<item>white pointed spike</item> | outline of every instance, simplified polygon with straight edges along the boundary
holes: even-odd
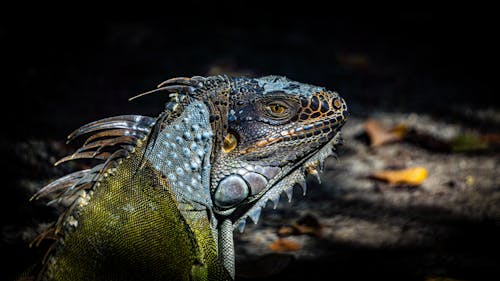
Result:
[[[245,228],[246,222],[246,218],[244,218],[238,223],[237,227],[240,233],[243,233]]]
[[[324,159],[320,159],[319,164],[319,168],[321,173],[325,172],[324,171],[324,161],[325,163]]]
[[[319,173],[315,173],[316,178],[319,184],[321,184],[321,179]]]
[[[307,185],[305,179],[302,179],[298,182],[297,183],[301,188],[303,191],[303,196],[305,196],[307,191]]]
[[[291,187],[285,190],[285,193],[288,198],[288,202],[290,203],[292,199],[293,193],[293,186],[291,186]]]
[[[261,208],[259,207],[255,207],[249,212],[249,216],[254,223],[255,224],[257,224],[259,218],[261,213]]]
[[[280,198],[279,193],[277,197],[276,195],[276,197],[271,199],[273,203],[273,209],[276,209],[278,205]]]

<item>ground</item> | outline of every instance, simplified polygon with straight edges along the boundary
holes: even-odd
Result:
[[[377,148],[371,148],[357,137],[364,132],[361,118],[352,118],[344,129],[345,141],[338,160],[330,159],[326,163],[321,185],[312,177],[309,182],[308,194],[303,198],[298,187],[291,205],[284,196],[277,211],[270,206],[261,219],[261,223],[250,227],[237,237],[237,252],[248,279],[256,274],[275,273],[276,268],[282,269],[279,275],[290,280],[299,280],[312,275],[318,277],[328,271],[336,276],[336,280],[357,280],[374,277],[390,280],[434,280],[431,278],[452,278],[458,280],[487,280],[486,276],[499,275],[498,236],[500,232],[500,190],[498,185],[499,165],[498,154],[473,155],[461,153],[438,153],[424,149],[414,144],[396,143]],[[429,177],[419,186],[393,185],[371,179],[369,175],[376,171],[397,166],[422,166],[429,170]],[[380,114],[375,117],[388,123],[424,124],[420,130],[439,128],[441,132],[448,130],[456,133],[466,129],[458,125],[435,122],[423,116]],[[273,251],[270,246],[281,237],[293,242],[290,247],[284,246]],[[310,227],[288,236],[286,230],[296,224]],[[263,267],[262,263],[276,263],[280,266]],[[254,263],[263,257],[268,258],[259,263]]]
[[[78,126],[100,118],[122,114],[141,114],[155,116],[163,108],[164,98],[158,96],[129,104],[127,99],[165,79],[176,76],[206,75],[223,73],[251,75],[282,74],[299,81],[320,85],[338,91],[350,106],[351,116],[343,129],[344,143],[338,150],[338,159],[328,158],[319,184],[315,177],[308,178],[308,192],[304,197],[297,188],[291,204],[283,197],[277,209],[266,208],[256,226],[249,222],[244,232],[236,235],[237,275],[239,280],[320,279],[326,274],[335,280],[491,280],[490,276],[500,276],[500,181],[498,135],[500,131],[500,105],[494,101],[493,73],[484,68],[496,51],[478,31],[488,31],[487,17],[473,25],[459,17],[439,20],[441,16],[413,13],[383,17],[362,15],[318,19],[304,18],[229,26],[217,21],[197,25],[195,37],[191,26],[183,25],[173,29],[171,23],[113,23],[71,26],[71,33],[60,26],[33,25],[1,30],[0,37],[13,44],[8,51],[11,55],[7,63],[14,74],[9,92],[12,98],[4,111],[16,119],[4,123],[6,135],[0,141],[4,175],[4,203],[0,206],[2,255],[7,261],[6,279],[11,279],[34,262],[44,248],[29,248],[28,244],[39,231],[56,218],[61,208],[27,200],[45,183],[81,166],[77,163],[54,168],[51,163],[74,150],[75,146],[65,144],[65,136]],[[420,166],[425,168],[429,175],[420,185],[392,184],[372,178],[374,172]],[[374,120],[385,128],[405,127],[405,136],[396,141],[372,147],[364,126],[368,120]],[[465,137],[481,140],[469,143],[459,150],[454,144]]]

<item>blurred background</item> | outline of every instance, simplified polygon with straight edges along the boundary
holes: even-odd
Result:
[[[237,275],[239,280],[318,279],[325,275],[334,280],[361,280],[377,278],[388,280],[486,280],[491,276],[500,276],[500,157],[500,105],[497,101],[498,49],[492,41],[498,34],[494,13],[407,12],[391,13],[361,13],[354,10],[293,13],[244,9],[233,13],[217,13],[172,10],[158,20],[116,19],[97,21],[93,19],[23,19],[4,23],[0,29],[4,83],[2,110],[4,117],[1,142],[3,174],[3,201],[0,205],[2,273],[8,281],[35,262],[46,249],[28,247],[29,242],[61,212],[57,207],[47,207],[44,202],[28,202],[29,197],[47,182],[77,168],[75,163],[56,168],[51,165],[58,159],[72,152],[75,146],[65,144],[65,136],[80,125],[102,118],[122,114],[159,115],[167,98],[157,95],[129,102],[128,98],[146,90],[171,77],[220,74],[254,76],[275,74],[338,91],[350,106],[351,116],[344,129],[344,145],[338,150],[339,160],[328,159],[320,182],[308,179],[309,192],[304,199],[298,190],[290,204],[283,197],[277,210],[266,209],[259,223],[236,235]]]

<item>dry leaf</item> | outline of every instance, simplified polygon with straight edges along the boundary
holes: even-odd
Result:
[[[282,237],[286,236],[295,235],[297,234],[297,229],[295,227],[291,226],[282,226],[278,231],[278,236]]]
[[[276,252],[295,251],[299,250],[302,246],[300,244],[294,241],[287,239],[281,239],[281,238],[269,244],[269,249]]]
[[[390,131],[393,134],[401,139],[405,137],[408,131],[408,128],[406,124],[401,123],[393,127]]]
[[[425,168],[421,167],[414,167],[401,170],[390,170],[382,171],[372,174],[371,177],[376,179],[385,181],[391,184],[399,184],[420,185],[428,176],[428,172]]]
[[[474,185],[475,180],[474,176],[468,175],[467,177],[466,175],[465,182],[467,187],[470,187]]]
[[[364,128],[370,140],[370,146],[375,147],[380,146],[384,144],[392,142],[399,141],[404,137],[407,131],[407,127],[403,124],[400,124],[391,129],[387,129],[382,126],[379,122],[373,119],[368,119],[364,124]]]

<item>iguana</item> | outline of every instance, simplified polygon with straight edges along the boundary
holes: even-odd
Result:
[[[156,118],[137,115],[123,115],[100,120],[83,126],[68,136],[68,141],[86,135],[86,141],[75,153],[60,160],[56,164],[80,158],[92,158],[104,161],[95,167],[75,172],[53,181],[35,194],[34,198],[52,196],[52,202],[70,202],[69,206],[54,225],[36,238],[36,243],[50,237],[55,240],[44,259],[42,268],[36,277],[40,280],[233,280],[235,275],[233,237],[233,229],[243,230],[248,217],[256,224],[262,209],[269,200],[276,206],[282,192],[291,200],[293,187],[298,183],[306,194],[305,174],[317,175],[325,158],[335,152],[335,145],[341,142],[340,131],[348,115],[346,103],[337,93],[324,88],[296,82],[280,76],[268,76],[259,78],[231,77],[221,75],[209,77],[173,78],[159,84],[157,88],[144,94],[167,92],[170,97],[163,112]]]

